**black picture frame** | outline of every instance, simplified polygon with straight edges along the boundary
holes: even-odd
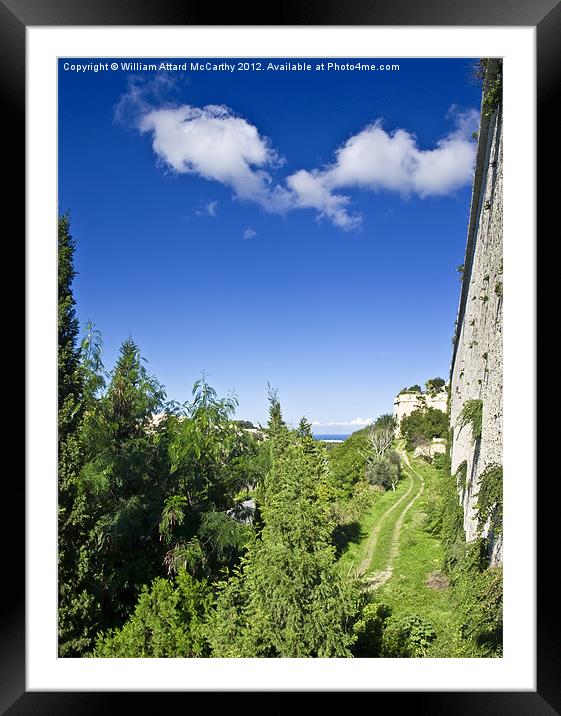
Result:
[[[0,87],[5,107],[5,176],[10,178],[4,191],[6,214],[16,217],[17,227],[8,243],[21,248],[25,243],[17,241],[25,215],[25,33],[28,26],[138,25],[237,26],[261,25],[496,26],[531,26],[536,28],[537,50],[537,154],[538,168],[537,223],[543,240],[547,227],[557,227],[557,183],[546,176],[556,149],[559,155],[559,132],[561,73],[561,3],[557,0],[493,0],[474,0],[448,3],[443,0],[399,0],[381,3],[370,0],[309,0],[305,3],[288,0],[266,8],[240,4],[190,3],[171,0],[0,0]],[[547,467],[541,475],[546,485],[537,484],[538,511],[537,570],[537,690],[533,692],[377,692],[374,696],[377,708],[383,708],[382,702],[391,697],[393,709],[402,708],[434,716],[475,714],[548,716],[561,713],[561,634],[557,592],[555,588],[557,535],[555,515],[558,503],[554,494],[559,480]],[[91,714],[123,707],[131,692],[27,692],[25,680],[25,564],[24,553],[25,479],[16,469],[5,472],[5,510],[17,518],[5,534],[2,566],[5,604],[0,623],[0,709],[11,716],[22,714]],[[141,693],[144,706],[162,709],[161,694]],[[14,318],[11,336],[21,335],[21,322]],[[281,709],[289,693],[279,693],[274,706]],[[543,325],[538,311],[538,329]],[[535,396],[539,394],[536,375]]]

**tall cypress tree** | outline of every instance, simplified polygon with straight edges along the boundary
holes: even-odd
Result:
[[[68,213],[59,217],[58,228],[58,406],[59,410],[58,427],[59,448],[68,436],[76,432],[81,416],[81,404],[83,388],[83,381],[80,369],[80,348],[78,344],[79,325],[75,311],[75,301],[72,290],[72,283],[75,276],[74,263],[75,242],[70,233],[70,221]]]
[[[83,461],[79,433],[80,424],[83,417],[83,377],[80,364],[80,348],[78,342],[79,325],[76,315],[72,284],[75,276],[74,261],[75,242],[70,232],[70,221],[68,213],[59,217],[58,226],[58,522],[59,654],[64,655],[76,655],[76,646],[70,646],[80,632],[79,619],[72,608],[78,597],[75,581],[78,541],[73,513],[76,499],[77,479]]]

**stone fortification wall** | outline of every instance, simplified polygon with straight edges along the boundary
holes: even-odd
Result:
[[[467,465],[465,482],[459,481],[458,490],[464,513],[464,526],[467,541],[473,541],[478,535],[477,511],[476,507],[481,477],[487,467],[502,464],[502,335],[503,273],[502,250],[503,200],[502,112],[500,106],[491,117],[482,116],[463,280],[451,371],[450,392],[450,424],[453,435],[451,443],[451,468],[454,475],[465,461]],[[482,409],[481,438],[474,440],[472,424],[462,425],[462,411],[467,401],[481,401]],[[485,529],[482,535],[489,537],[491,565],[502,561],[502,532],[494,534]]]

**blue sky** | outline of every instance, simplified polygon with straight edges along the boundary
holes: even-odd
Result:
[[[316,423],[315,432],[346,433],[392,408],[393,396],[403,387],[439,375],[447,378],[460,283],[456,269],[464,257],[477,124],[481,89],[469,78],[473,60],[386,60],[400,65],[399,71],[155,71],[65,71],[64,63],[89,63],[82,58],[59,61],[59,207],[70,211],[72,231],[77,241],[75,292],[79,322],[93,321],[104,337],[104,365],[111,368],[122,340],[131,334],[172,400],[187,401],[194,381],[204,371],[221,396],[233,390],[239,398],[238,418],[267,421],[267,382],[278,389],[286,420],[296,423],[303,414]],[[307,60],[314,68],[322,61]]]

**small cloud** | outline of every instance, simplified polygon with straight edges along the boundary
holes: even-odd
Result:
[[[216,201],[211,201],[205,204],[203,208],[197,209],[195,211],[196,216],[205,216],[216,217],[216,208],[219,202],[215,200]]]
[[[257,233],[253,228],[249,227],[248,226],[243,233],[243,238],[248,240],[251,239],[257,235]]]
[[[374,419],[372,417],[368,418],[356,417],[356,418],[346,421],[325,422],[315,421],[311,423],[313,427],[331,427],[335,426],[348,427],[360,427],[366,426],[373,423]]]

